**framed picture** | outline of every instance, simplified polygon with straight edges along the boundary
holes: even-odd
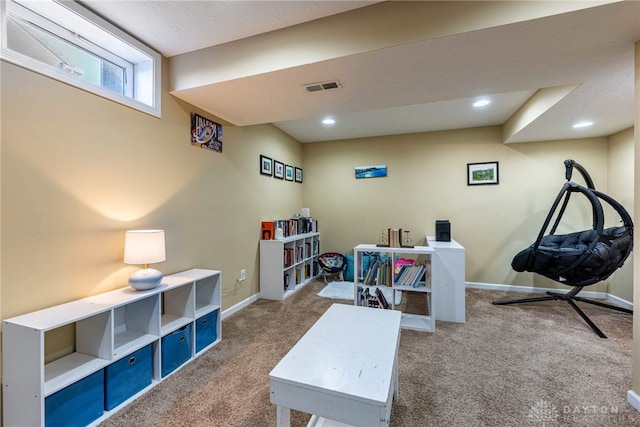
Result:
[[[262,155],[260,155],[260,173],[264,175],[272,176],[273,172],[273,168],[272,159],[266,156]]]
[[[499,184],[499,170],[498,161],[493,162],[473,163],[467,163],[467,185],[484,185]]]
[[[274,166],[274,178],[283,179],[284,179],[284,164],[281,162],[274,160],[273,164]]]
[[[207,119],[195,113],[191,113],[191,145],[222,153],[222,125]]]
[[[303,181],[303,172],[301,168],[295,167],[295,182],[302,183]]]
[[[358,179],[366,178],[383,177],[387,176],[387,165],[374,165],[372,166],[361,166],[355,167],[355,178]]]
[[[293,181],[294,179],[294,171],[293,167],[289,165],[285,165],[285,179],[288,181]]]

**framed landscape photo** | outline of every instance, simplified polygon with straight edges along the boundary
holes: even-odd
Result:
[[[289,165],[285,165],[285,179],[288,181],[293,181],[294,179],[294,171],[293,167]]]
[[[260,173],[264,175],[272,176],[273,172],[273,168],[272,159],[266,156],[262,155],[260,155]]]
[[[274,164],[273,162],[274,168],[274,178],[283,179],[284,179],[284,164],[281,162],[274,160]]]
[[[295,167],[295,182],[300,183],[304,182],[303,181],[303,172],[301,168]]]
[[[497,161],[492,162],[472,163],[467,163],[467,185],[494,185],[499,184],[499,166]]]
[[[355,167],[355,178],[358,179],[366,178],[385,177],[387,176],[387,165],[373,165],[371,166],[359,166]]]

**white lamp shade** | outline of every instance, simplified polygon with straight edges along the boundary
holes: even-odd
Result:
[[[165,235],[164,230],[132,230],[126,232],[124,255],[124,263],[141,265],[162,262],[166,260],[165,243]]]

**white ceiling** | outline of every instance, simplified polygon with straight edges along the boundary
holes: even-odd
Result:
[[[640,2],[632,0],[584,8],[583,3],[573,2],[577,10],[531,19],[516,19],[509,23],[376,48],[358,53],[302,63],[248,76],[239,76],[174,94],[234,125],[272,123],[301,142],[310,142],[505,124],[518,110],[528,117],[507,142],[521,142],[606,136],[634,125],[634,42],[640,40]],[[250,37],[258,44],[262,34],[352,10],[379,7],[378,2],[324,1],[151,1],[86,0],[83,4],[168,57],[226,44]],[[568,85],[576,87],[534,114],[521,107],[540,89]],[[300,84],[316,82],[311,76],[325,76],[321,80],[339,79],[343,88],[308,94]],[[493,104],[480,110],[470,107],[471,100],[490,96]],[[570,126],[577,120],[593,120],[593,127],[577,131]],[[328,115],[334,117],[337,123],[329,129],[319,121]],[[541,8],[554,2],[541,1]]]

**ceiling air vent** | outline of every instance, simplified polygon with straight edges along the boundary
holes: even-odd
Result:
[[[333,81],[329,81],[320,83],[316,83],[308,84],[304,85],[307,92],[316,92],[323,91],[343,87],[338,79]]]

